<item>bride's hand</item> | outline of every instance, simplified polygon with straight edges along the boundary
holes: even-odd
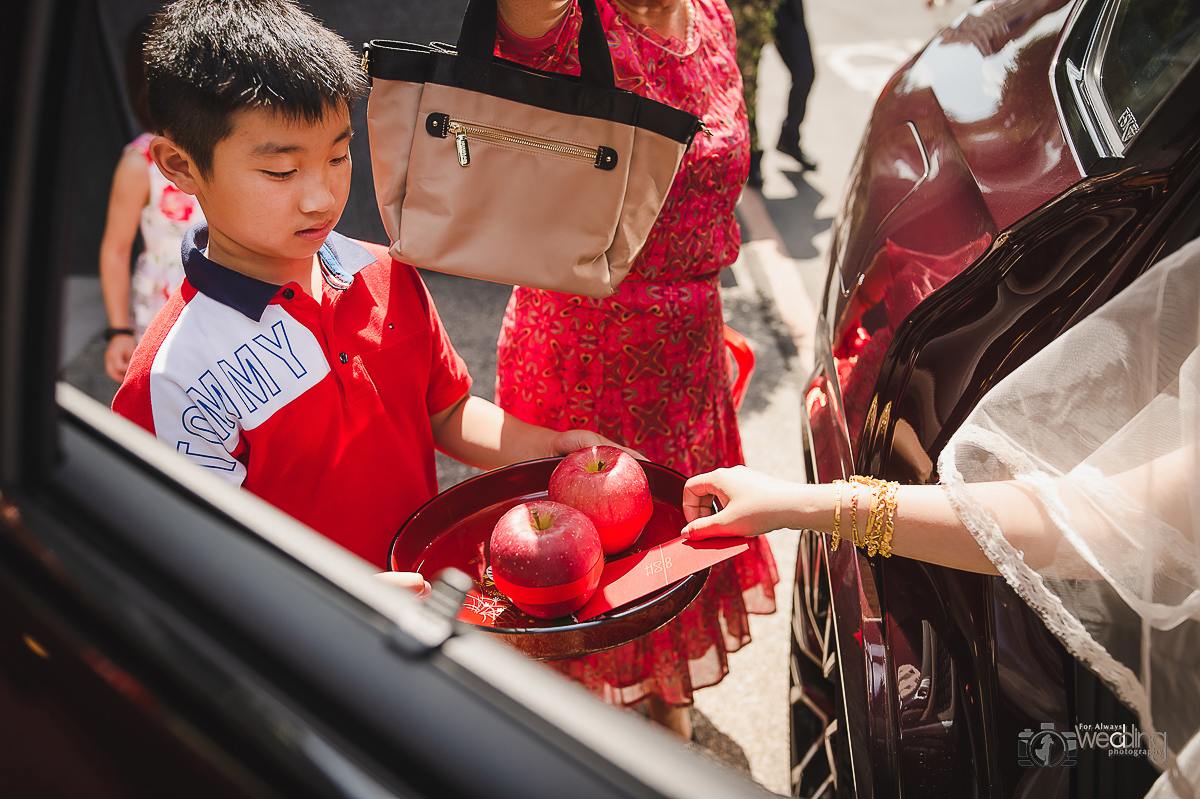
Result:
[[[681,531],[686,538],[696,539],[720,536],[755,536],[790,526],[798,513],[803,485],[765,475],[742,466],[717,470],[693,477],[684,485],[683,510],[687,524]],[[713,509],[713,500],[720,504],[722,510]]]

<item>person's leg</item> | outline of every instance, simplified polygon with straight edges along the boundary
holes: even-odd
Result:
[[[733,17],[737,35],[736,56],[743,83],[743,94],[746,107],[751,152],[748,184],[755,187],[761,186],[761,148],[759,144],[756,118],[758,65],[763,45],[769,40],[773,26],[773,17],[771,13],[771,0],[731,0],[728,5]]]
[[[791,74],[791,87],[788,99],[787,113],[776,148],[794,158],[806,169],[816,169],[816,164],[800,147],[800,127],[805,118],[808,98],[815,78],[815,67],[812,55],[811,44],[804,17],[802,0],[787,0],[776,10],[775,42],[780,55]]]
[[[690,708],[686,706],[676,707],[666,704],[658,695],[652,695],[645,700],[649,717],[654,721],[679,735],[686,740],[691,740],[693,733],[693,727],[690,717]]]

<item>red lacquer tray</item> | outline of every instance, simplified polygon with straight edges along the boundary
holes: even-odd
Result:
[[[552,458],[516,464],[479,475],[445,490],[417,510],[404,524],[393,541],[389,560],[392,570],[421,572],[428,580],[449,566],[463,571],[474,580],[481,598],[472,593],[467,606],[481,601],[488,606],[482,614],[465,611],[459,618],[500,638],[530,658],[544,660],[576,657],[619,646],[657,629],[678,614],[696,597],[707,579],[708,569],[689,575],[637,601],[581,623],[573,617],[549,620],[531,617],[509,603],[486,576],[486,547],[495,523],[503,513],[520,502],[546,498],[549,477],[562,458]],[[653,514],[637,543],[614,559],[639,552],[678,537],[685,522],[681,509],[684,475],[663,466],[642,461],[654,503]]]

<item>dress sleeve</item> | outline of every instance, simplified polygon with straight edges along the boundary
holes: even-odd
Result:
[[[127,144],[122,150],[122,154],[132,151],[138,152],[145,160],[148,164],[154,162],[149,152],[149,145],[154,136],[149,133],[143,133]]]
[[[1096,674],[1137,714],[1141,731],[1157,737],[1162,747],[1150,762],[1171,771],[1175,753],[1193,752],[1188,779],[1200,780],[1200,596],[1200,272],[1200,238],[1166,258],[994,386],[947,443],[939,458],[939,477],[958,516],[996,568],[1072,654]],[[992,480],[1015,480],[1040,506],[1050,532],[1034,540],[1002,527],[972,486]]]

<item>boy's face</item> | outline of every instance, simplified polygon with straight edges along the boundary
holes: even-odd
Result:
[[[209,257],[227,267],[276,284],[298,279],[303,269],[311,269],[313,257],[339,220],[348,198],[351,179],[350,139],[351,130],[348,110],[343,107],[328,109],[320,121],[290,120],[268,109],[250,108],[235,114],[231,133],[215,145],[211,168],[206,176],[193,172],[195,193],[210,227]]]

